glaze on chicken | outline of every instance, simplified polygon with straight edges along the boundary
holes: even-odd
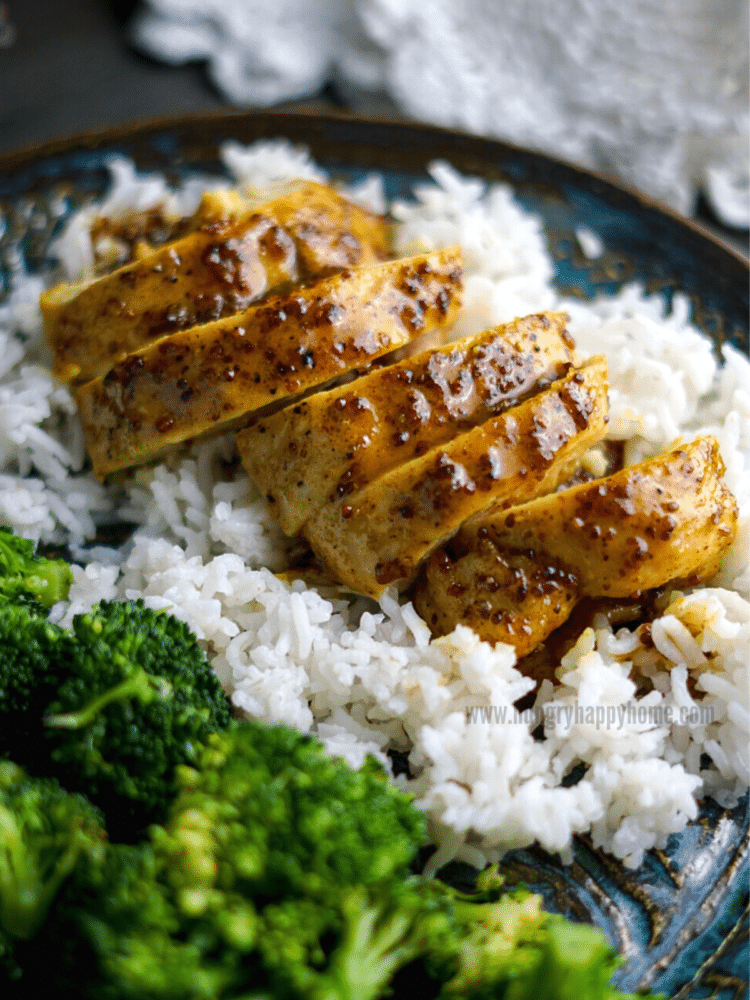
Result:
[[[489,419],[564,375],[572,363],[572,340],[566,328],[567,315],[560,313],[532,315],[375,370],[350,383],[314,395],[255,423],[238,433],[238,447],[242,461],[284,531],[293,536],[324,507],[352,496],[391,470],[426,454],[429,450]]]
[[[723,467],[715,439],[707,437],[591,482],[585,469],[587,451],[604,439],[608,419],[606,358],[597,356],[579,365],[563,312],[523,317],[460,341],[445,343],[462,301],[462,258],[457,247],[389,262],[390,224],[320,185],[304,182],[258,208],[253,198],[236,191],[208,192],[180,235],[161,247],[140,238],[134,222],[128,262],[112,273],[77,285],[61,285],[42,296],[42,307],[57,375],[73,384],[93,471],[99,478],[160,457],[180,444],[235,427],[240,458],[285,533],[304,538],[327,573],[352,591],[378,599],[388,586],[413,589],[417,609],[437,637],[464,623],[491,643],[508,642],[524,658],[588,600],[633,601],[673,580],[694,584],[711,578],[736,531],[737,503],[721,481]]]
[[[520,658],[530,652],[567,618],[582,598],[623,598],[637,600],[642,593],[673,581],[693,586],[711,579],[718,570],[723,552],[734,538],[738,513],[737,503],[721,479],[724,469],[716,439],[706,436],[612,475],[515,506],[500,515],[485,516],[465,525],[448,546],[433,554],[416,585],[415,606],[436,636],[448,633],[458,624],[469,625],[483,640],[512,644]]]
[[[144,254],[98,280],[76,284],[58,284],[41,296],[40,303],[57,376],[66,381],[79,382],[103,374],[118,360],[169,333],[240,312],[265,295],[286,290],[300,283],[328,276],[346,268],[371,266],[390,258],[390,225],[386,218],[364,210],[323,185],[306,182],[297,189],[263,205],[249,208],[247,200],[232,192],[206,194],[197,214],[197,227],[175,241]]]
[[[236,315],[172,334],[114,364],[107,373],[79,387],[76,399],[94,472],[99,478],[132,465],[150,461],[178,443],[221,429],[229,429],[258,409],[284,400],[359,368],[438,327],[451,325],[460,305],[462,270],[460,253],[454,249],[340,273],[281,296],[275,296]]]
[[[422,560],[458,530],[465,520],[488,508],[500,510],[552,490],[571,473],[585,451],[605,435],[607,419],[607,361],[599,356],[521,403],[384,474],[369,485],[324,506],[318,515],[308,520],[302,530],[314,550],[335,577],[355,591],[377,598],[390,584],[405,585],[413,578]]]

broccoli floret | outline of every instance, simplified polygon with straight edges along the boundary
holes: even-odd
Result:
[[[618,963],[601,933],[549,917],[541,910],[541,898],[525,890],[507,891],[495,869],[483,873],[471,895],[413,875],[410,868],[426,838],[424,817],[408,796],[386,783],[384,770],[372,758],[358,771],[328,755],[318,742],[286,727],[250,722],[211,736],[194,766],[179,769],[180,789],[165,827],[152,829],[152,841],[181,919],[182,940],[203,940],[232,985],[226,997],[252,995],[250,990],[263,990],[278,1000],[370,1000],[387,995],[394,978],[410,982],[416,995],[473,998],[507,996],[509,1000],[532,1000],[541,976],[566,985],[559,999],[579,993],[588,1000],[621,996],[606,983]],[[565,930],[586,944],[585,963],[563,947]]]
[[[558,915],[547,915],[545,921],[545,934],[535,949],[539,955],[538,960],[522,982],[508,993],[509,1000],[625,1000],[625,995],[611,983],[612,975],[622,963],[622,959],[608,945],[600,931],[590,925],[574,923]]]
[[[562,916],[549,914],[542,910],[542,898],[523,887],[511,891],[506,889],[495,866],[480,875],[473,893],[463,893],[436,880],[421,890],[434,896],[450,914],[448,934],[443,924],[429,937],[425,946],[425,965],[434,977],[442,981],[438,1000],[496,1000],[500,995],[506,1000],[625,1000],[625,996],[610,983],[612,975],[622,963],[601,932],[592,926],[573,923]]]
[[[208,734],[229,724],[231,707],[195,636],[185,624],[166,612],[150,609],[141,602],[104,602],[74,619],[69,647],[70,663],[59,664],[60,686],[44,717],[50,756],[55,773],[66,786],[83,792],[105,811],[111,836],[121,839],[137,835],[148,823],[161,820],[175,791],[175,766],[193,760],[198,747]]]
[[[411,877],[366,888],[356,887],[343,891],[338,907],[338,938],[325,969],[320,971],[308,994],[312,998],[330,997],[339,1000],[371,1000],[390,995],[395,975],[406,969],[413,969],[409,991],[400,989],[393,995],[426,997],[436,995],[437,986],[425,972],[425,963],[431,950],[436,949],[454,930],[449,908],[435,902],[420,880]],[[289,996],[300,995],[299,983],[294,981]],[[277,979],[281,979],[287,970],[282,967],[277,970]],[[275,955],[266,955],[266,964],[271,966]]]
[[[180,792],[158,847],[168,858],[175,887],[197,901],[205,896],[206,906],[217,888],[215,872],[231,870],[233,887],[251,898],[273,900],[295,895],[323,899],[332,885],[365,885],[406,875],[419,846],[426,842],[426,820],[408,796],[388,783],[384,769],[373,757],[358,771],[330,756],[318,741],[289,728],[249,721],[210,736],[194,768],[179,768]]]
[[[236,968],[236,989],[267,988],[273,997],[358,998],[378,997],[395,971],[410,958],[414,946],[406,940],[416,900],[397,902],[393,897],[409,877],[409,867],[426,838],[426,819],[406,795],[388,783],[383,767],[371,757],[359,771],[330,756],[318,741],[288,728],[247,721],[210,737],[194,768],[179,768],[180,790],[165,828],[152,830],[153,843],[184,919],[203,927],[203,935],[213,940],[219,954],[240,952],[255,957]]]
[[[230,1000],[238,997],[360,1000],[380,996],[396,968],[408,961],[415,949],[409,940],[412,917],[422,902],[408,895],[409,865],[425,840],[425,819],[406,796],[388,784],[382,766],[371,760],[360,772],[329,756],[317,741],[285,727],[248,722],[209,736],[194,765],[178,768],[179,791],[164,827],[152,826],[148,840],[136,846],[113,845],[104,865],[82,871],[70,882],[45,927],[40,946],[51,953],[65,949],[55,960],[54,987],[74,986],[80,996],[108,1000]]]
[[[57,629],[25,608],[0,607],[0,724],[1,754],[19,762],[34,773],[54,776],[68,789],[84,793],[105,812],[110,835],[117,840],[137,839],[149,823],[162,820],[175,789],[175,765],[192,761],[203,738],[229,722],[232,710],[199,644],[186,625],[167,613],[146,608],[142,601],[132,602],[104,602],[73,620],[72,632]],[[17,711],[24,712],[19,726]]]
[[[224,990],[236,974],[234,969],[241,956],[227,949],[215,956],[209,936],[182,917],[164,876],[163,865],[147,841],[135,846],[119,844],[111,845],[102,865],[80,866],[61,892],[46,924],[34,942],[39,950],[51,956],[51,972],[40,971],[33,985],[38,996],[53,991],[87,1000],[217,1000],[229,995]]]
[[[17,536],[9,529],[0,527],[0,600],[15,602],[34,602],[46,609],[67,598],[73,578],[70,565],[65,560],[51,560],[35,554],[35,546],[32,541]]]
[[[415,930],[415,917],[428,908],[413,890],[409,866],[425,839],[425,818],[406,795],[388,784],[382,767],[372,759],[359,772],[327,754],[319,742],[288,728],[248,722],[209,736],[194,765],[178,768],[179,791],[164,827],[152,826],[149,841],[134,847],[115,845],[105,866],[84,871],[68,887],[45,931],[44,946],[49,949],[67,927],[66,953],[57,962],[57,984],[75,984],[80,996],[108,1000],[226,1000],[255,997],[279,1000],[368,1000],[383,995],[394,972],[418,953],[423,932]]]
[[[387,784],[382,769],[373,760],[358,771],[328,755],[317,741],[287,728],[250,722],[210,735],[192,765],[178,768],[178,790],[164,827],[152,826],[148,840],[136,846],[111,845],[103,864],[79,865],[60,893],[35,944],[50,959],[33,984],[39,993],[70,990],[86,1000],[370,1000],[391,995],[470,1000],[614,1000],[621,995],[606,983],[614,967],[613,955],[600,933],[542,913],[539,898],[524,890],[507,892],[495,870],[481,875],[476,892],[467,894],[410,873],[410,865],[425,840],[425,821],[408,796]]]
[[[22,943],[31,940],[42,925],[49,909],[64,882],[84,859],[98,864],[104,858],[106,842],[101,815],[84,797],[68,793],[53,779],[28,778],[15,763],[4,761],[0,763],[0,967],[7,981],[19,980],[23,975]]]

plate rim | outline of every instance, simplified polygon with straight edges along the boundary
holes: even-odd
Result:
[[[66,134],[0,153],[0,175],[10,174],[51,158],[80,152],[94,152],[114,143],[146,138],[151,134],[166,130],[229,126],[245,120],[258,122],[342,124],[351,123],[365,128],[398,130],[403,129],[425,136],[444,137],[447,143],[469,144],[489,158],[491,152],[528,157],[548,166],[609,189],[612,194],[623,195],[637,203],[641,208],[660,215],[710,243],[750,275],[750,259],[729,242],[694,219],[683,214],[611,173],[581,166],[569,160],[496,138],[406,118],[369,116],[339,109],[315,110],[281,109],[230,109],[137,117],[129,121]]]

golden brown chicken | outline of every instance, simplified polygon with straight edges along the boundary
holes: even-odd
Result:
[[[197,217],[202,224],[179,239],[137,258],[110,274],[89,283],[57,285],[42,295],[40,303],[57,376],[66,381],[80,381],[103,374],[118,360],[170,332],[209,322],[243,310],[266,294],[291,288],[301,282],[330,275],[345,268],[374,265],[390,257],[390,225],[386,218],[364,210],[323,185],[306,182],[289,194],[239,215],[246,201],[237,195],[216,193],[205,196]]]
[[[335,578],[358,593],[378,597],[389,584],[403,585],[413,578],[422,560],[451,536],[465,520],[488,508],[498,511],[554,489],[571,471],[581,454],[604,436],[607,419],[607,383],[605,358],[599,356],[525,401],[384,474],[364,488],[328,504],[304,525],[303,533]]]
[[[238,446],[242,461],[285,533],[298,534],[305,522],[324,506],[352,495],[396,466],[402,465],[509,407],[565,374],[572,361],[572,341],[566,329],[566,314],[552,313],[525,317],[474,336],[373,371],[351,383],[312,396],[259,421],[238,433]]]
[[[513,644],[520,658],[533,649],[567,618],[582,597],[631,598],[672,581],[693,585],[710,579],[718,570],[723,552],[734,537],[738,513],[736,501],[721,479],[724,469],[715,438],[706,436],[645,462],[624,469],[606,478],[589,482],[514,507],[498,516],[482,517],[465,526],[445,549],[433,554],[418,583],[414,605],[436,635],[447,634],[459,623],[470,626],[486,641]]]
[[[255,411],[342,376],[439,327],[450,327],[460,305],[462,270],[460,252],[452,249],[341,273],[254,306],[237,315],[167,336],[120,361],[106,374],[81,386],[75,395],[95,475],[101,478],[117,470],[153,459],[166,448],[204,434],[236,425]]]

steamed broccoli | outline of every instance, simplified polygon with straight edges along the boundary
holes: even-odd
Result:
[[[286,727],[249,722],[210,736],[195,768],[179,769],[180,790],[165,828],[151,831],[155,852],[164,859],[166,875],[183,918],[192,922],[223,956],[249,954],[252,965],[241,964],[234,973],[237,988],[269,989],[274,997],[368,998],[380,996],[396,969],[411,958],[416,949],[412,941],[416,899],[403,893],[418,848],[426,842],[426,820],[408,796],[388,784],[383,767],[372,758],[358,771],[329,755],[318,741]]]
[[[372,758],[358,771],[329,756],[321,743],[290,728],[250,721],[210,736],[198,757],[197,768],[179,768],[178,775],[180,790],[164,833],[158,833],[158,849],[170,860],[170,876],[177,890],[190,895],[194,907],[212,906],[217,897],[216,870],[233,868],[232,887],[250,897],[271,900],[296,896],[323,898],[331,885],[364,885],[405,876],[419,846],[426,842],[426,819],[407,796],[388,783],[382,766]]]
[[[368,1000],[382,995],[395,970],[417,953],[414,917],[426,908],[410,889],[409,864],[425,840],[425,820],[407,796],[390,786],[380,765],[371,760],[360,772],[329,756],[318,742],[290,729],[247,722],[209,736],[194,766],[178,768],[179,791],[164,827],[151,827],[149,840],[136,846],[112,845],[103,864],[79,869],[63,890],[36,943],[40,950],[53,957],[50,982],[42,968],[24,980],[27,990],[74,988],[79,996],[105,1000],[214,1000],[246,997]]]
[[[18,942],[27,942],[39,931],[61,886],[83,859],[101,862],[107,849],[101,814],[82,796],[66,793],[54,779],[31,779],[12,762],[3,760],[0,764],[0,969],[10,981],[20,978],[22,971],[18,953],[24,947]]]
[[[544,936],[540,947],[530,943],[529,950],[537,952],[539,957],[526,974],[507,994],[509,1000],[624,1000],[625,995],[611,983],[613,974],[622,963],[622,959],[606,944],[600,932],[590,925],[574,923],[557,914],[546,914],[544,925]]]
[[[470,1000],[615,1000],[623,995],[608,983],[618,960],[597,930],[542,913],[540,899],[524,890],[509,893],[494,870],[482,874],[475,893],[466,894],[411,873],[420,849],[426,844],[426,818],[371,759],[359,771],[330,756],[317,740],[282,726],[231,722],[229,703],[190,629],[165,612],[148,610],[142,602],[106,602],[75,618],[70,632],[46,621],[46,609],[68,593],[70,567],[34,557],[32,544],[0,531],[0,757],[12,758],[38,777],[27,777],[10,759],[0,763],[0,992],[25,996],[61,992],[98,1000],[366,1000],[393,995]],[[110,838],[135,842],[107,844],[97,805],[104,811]]]
[[[51,560],[35,554],[35,546],[32,541],[17,536],[7,528],[0,527],[0,601],[21,602],[32,601],[47,609],[58,602],[66,599],[73,577],[70,565],[65,560]]]
[[[425,840],[424,818],[407,796],[388,785],[374,760],[356,772],[342,761],[329,758],[317,741],[285,728],[247,722],[210,736],[194,767],[179,768],[179,789],[164,827],[152,827],[148,841],[136,847],[111,846],[105,865],[81,867],[67,883],[39,943],[50,955],[67,933],[64,950],[55,961],[55,987],[74,985],[80,997],[102,1000],[370,1000],[391,995],[471,1000],[615,1000],[622,995],[607,983],[617,963],[603,937],[592,928],[575,926],[541,911],[540,899],[525,890],[507,891],[494,870],[481,875],[476,892],[467,894],[412,874],[409,867]]]
[[[231,708],[194,635],[186,625],[164,611],[153,611],[140,602],[104,602],[73,620],[72,633],[58,629],[21,607],[0,609],[0,753],[39,774],[54,776],[68,789],[84,793],[105,812],[110,835],[118,839],[136,838],[149,823],[163,819],[169,800],[175,792],[174,767],[193,759],[198,745],[209,733],[228,724]],[[21,727],[16,712],[25,709]]]
[[[474,893],[460,893],[438,881],[431,883],[428,891],[444,898],[452,913],[451,934],[429,949],[427,964],[432,967],[432,974],[443,980],[439,1000],[496,1000],[500,995],[506,1000],[624,1000],[625,996],[610,981],[622,961],[597,929],[589,925],[574,923],[561,916],[547,913],[541,908],[542,898],[523,888],[507,891],[495,866],[480,874]]]
[[[0,756],[13,756],[30,767],[39,745],[38,720],[55,691],[56,685],[48,670],[50,661],[57,657],[59,644],[63,636],[63,631],[47,621],[48,610],[53,604],[66,598],[72,581],[71,567],[63,560],[49,560],[36,555],[32,541],[15,536],[9,529],[0,527]]]
[[[226,951],[218,962],[212,953],[211,942],[183,919],[165,879],[162,860],[157,858],[149,842],[136,845],[111,844],[102,864],[79,866],[60,892],[55,907],[33,943],[40,952],[49,956],[49,968],[38,968],[26,962],[23,997],[49,994],[77,996],[84,1000],[206,1000],[225,996],[224,990],[232,977],[232,966],[241,956]]]

